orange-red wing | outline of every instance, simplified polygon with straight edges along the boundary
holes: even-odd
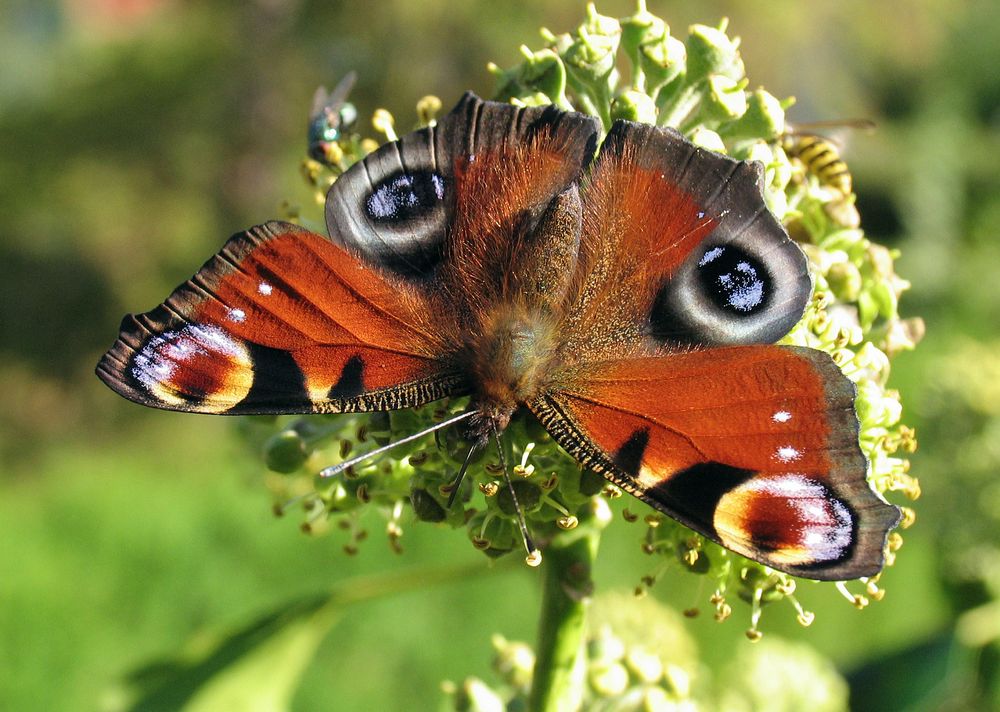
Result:
[[[773,346],[743,346],[692,351],[664,356],[591,364],[570,376],[531,406],[553,437],[579,461],[660,510],[739,554],[792,574],[817,579],[842,580],[872,575],[881,568],[887,531],[898,522],[898,510],[875,495],[866,482],[867,463],[858,445],[858,423],[853,406],[854,388],[826,353],[804,348]]]
[[[805,257],[766,207],[762,193],[764,176],[761,163],[741,162],[689,143],[673,130],[619,120],[612,126],[583,188],[583,224],[576,284],[568,313],[568,354],[580,354],[583,361],[655,354],[661,345],[719,346],[774,342],[789,331],[800,318],[812,290]]]
[[[236,235],[202,269],[157,308],[145,314],[125,317],[119,338],[98,364],[97,373],[109,386],[127,398],[146,405],[175,410],[229,414],[329,412],[407,408],[467,389],[447,359],[454,331],[440,311],[417,289],[383,277],[325,238],[291,224],[272,222]]]

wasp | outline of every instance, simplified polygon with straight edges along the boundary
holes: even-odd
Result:
[[[790,125],[788,130],[781,136],[780,143],[782,148],[790,158],[797,158],[803,165],[808,173],[814,174],[821,184],[837,190],[845,197],[853,194],[853,179],[847,164],[842,158],[836,141],[812,131],[821,128],[852,128],[872,131],[876,125],[868,119],[851,119],[846,120],[813,122],[805,124]]]

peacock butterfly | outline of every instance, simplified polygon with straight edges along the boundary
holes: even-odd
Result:
[[[464,424],[475,443],[502,433],[516,408],[526,406],[571,457],[649,504],[737,553],[793,575],[832,581],[872,575],[882,568],[886,532],[898,522],[898,511],[869,489],[854,407],[854,387],[824,351],[772,345],[801,318],[812,288],[805,257],[763,203],[763,167],[696,147],[672,130],[616,120],[597,149],[601,126],[595,118],[550,107],[527,108],[485,101],[468,92],[442,121],[383,146],[345,172],[330,189],[325,206],[329,239],[289,223],[271,222],[237,234],[189,280],[152,311],[124,319],[118,339],[97,365],[98,376],[121,396],[151,407],[215,414],[332,413],[410,408],[448,396],[471,395]]]

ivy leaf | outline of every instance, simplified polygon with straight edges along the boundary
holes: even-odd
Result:
[[[195,712],[226,710],[237,712],[286,712],[303,673],[312,660],[318,646],[338,618],[343,607],[337,597],[326,595],[304,600],[264,615],[248,625],[223,635],[220,639],[206,645],[203,639],[191,641],[188,653],[174,659],[154,662],[130,673],[119,692],[131,700],[120,707],[131,712],[153,712],[172,710]]]

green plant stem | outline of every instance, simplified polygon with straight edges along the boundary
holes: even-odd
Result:
[[[540,616],[536,658],[529,708],[532,712],[572,712],[579,709],[581,703],[584,672],[582,650],[586,628],[586,613],[593,587],[591,576],[599,542],[601,529],[594,520],[583,520],[575,531],[561,533],[545,551],[543,564],[544,578],[543,600]]]

